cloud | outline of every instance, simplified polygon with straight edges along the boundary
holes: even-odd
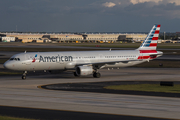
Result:
[[[111,2],[110,2],[106,0],[105,2],[101,1],[99,1],[93,9],[96,8],[97,8],[95,12],[97,12],[94,14],[98,14],[109,15],[114,16],[112,15],[118,16],[120,15],[124,17],[128,16],[141,17],[145,18],[150,17],[154,18],[160,17],[166,19],[171,19],[180,18],[180,0],[125,0],[127,1],[121,0],[111,0]],[[103,7],[99,7],[100,5],[105,7],[112,8],[110,9],[104,9]],[[120,5],[119,3],[120,1]]]
[[[180,0],[168,0],[169,3],[175,3],[176,5],[180,5]]]
[[[129,0],[132,2],[130,3],[136,4],[148,2],[153,2],[157,3],[163,0]]]
[[[157,4],[166,4],[170,3],[178,5],[180,5],[180,0],[130,0],[131,3],[136,4],[148,2],[153,2]]]
[[[116,4],[111,2],[108,2],[101,4],[106,7],[109,7],[110,8],[115,6]]]
[[[179,30],[178,24],[180,19],[180,0],[97,0],[93,0],[89,1],[83,0],[78,0],[78,2],[73,0],[32,0],[28,1],[20,0],[9,0],[7,1],[3,1],[0,5],[0,14],[4,17],[0,21],[2,24],[0,28],[1,31],[10,30],[14,30],[16,29],[15,25],[18,25],[18,30],[23,31],[78,31],[82,32],[83,31],[125,31],[132,30],[132,28],[136,28],[136,31],[142,31],[142,27],[144,28],[150,24],[159,23],[163,23],[167,26],[172,26],[171,30]],[[168,29],[165,31],[169,31],[169,27],[165,27]]]

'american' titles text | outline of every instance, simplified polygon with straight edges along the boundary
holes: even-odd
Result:
[[[73,61],[73,57],[71,56],[61,56],[57,55],[59,56],[50,56],[52,57],[48,56],[44,56],[46,57],[40,56],[39,62],[64,62],[65,60],[65,62],[69,61]]]

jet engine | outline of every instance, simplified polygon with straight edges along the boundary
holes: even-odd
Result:
[[[78,66],[76,69],[76,74],[79,76],[84,76],[88,75],[93,74],[93,70],[92,66]]]

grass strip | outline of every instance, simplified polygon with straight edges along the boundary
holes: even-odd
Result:
[[[119,90],[123,90],[138,91],[153,92],[157,92],[172,93],[180,93],[180,85],[178,84],[179,85],[169,86],[160,86],[160,84],[136,84],[132,85],[115,85],[103,87],[106,89]]]
[[[3,75],[15,75],[22,74],[22,72],[0,72],[0,76]],[[1,120],[1,119],[0,118],[0,120]]]
[[[0,120],[34,120],[36,119],[31,119],[21,118],[15,117],[3,116],[0,115]]]

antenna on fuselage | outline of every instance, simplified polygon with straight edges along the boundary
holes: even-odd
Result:
[[[26,52],[27,51],[23,52],[26,53]]]
[[[108,51],[111,51],[111,47],[110,50]]]

